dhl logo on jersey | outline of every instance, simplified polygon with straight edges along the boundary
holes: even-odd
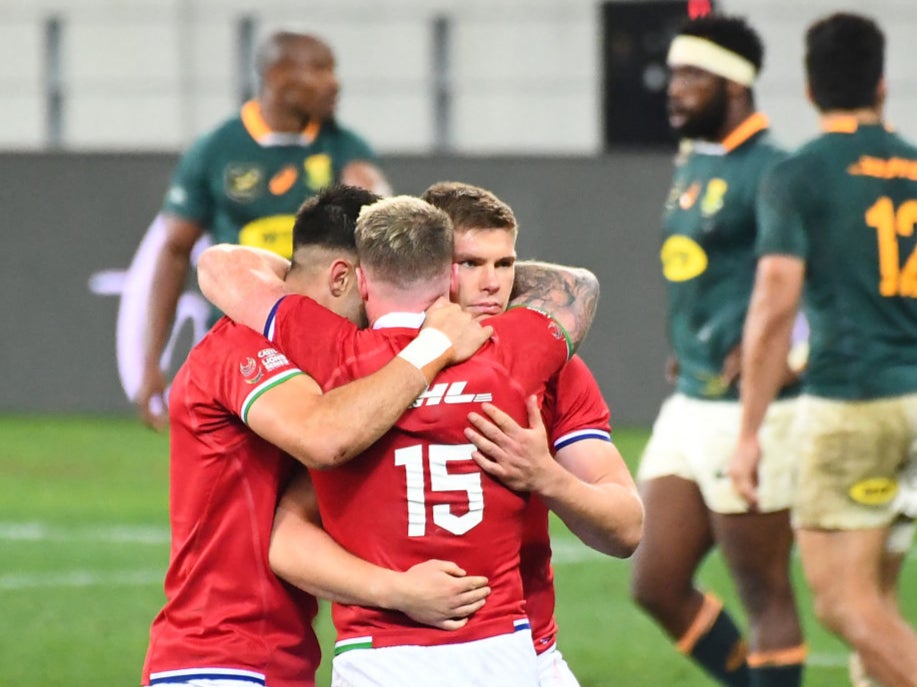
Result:
[[[439,383],[427,388],[414,402],[411,407],[416,408],[423,406],[433,406],[441,404],[464,404],[488,402],[492,401],[492,393],[486,393],[477,394],[471,393],[463,393],[468,382],[462,381],[448,383]]]
[[[866,176],[885,179],[902,178],[917,181],[917,160],[894,157],[886,159],[868,156],[860,156],[858,161],[850,165],[847,169],[848,174],[856,176]]]
[[[662,263],[664,277],[668,280],[674,282],[681,282],[690,280],[700,275],[706,270],[708,263],[708,258],[703,248],[695,241],[689,237],[682,235],[673,235],[665,241],[660,252],[660,258]]]

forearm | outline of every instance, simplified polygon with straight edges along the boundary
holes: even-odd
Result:
[[[588,484],[562,469],[549,488],[539,495],[546,504],[584,544],[607,555],[623,558],[629,557],[635,550],[642,536],[643,520],[643,506],[635,488],[615,483]]]
[[[274,253],[261,249],[224,244],[218,244],[209,248],[201,254],[198,263],[198,282],[204,296],[218,308],[236,321],[258,331],[262,330],[268,313],[276,301],[290,292],[283,278],[289,269],[289,261]]]
[[[740,439],[756,435],[763,421],[769,405],[776,396],[784,381],[790,345],[790,339],[793,322],[793,313],[782,312],[775,308],[762,297],[755,297],[751,303],[743,334],[742,366],[740,392],[742,415],[740,426]]]
[[[160,358],[168,340],[175,315],[177,303],[182,292],[190,265],[190,255],[166,244],[158,254],[152,278],[152,286],[149,296],[146,333],[144,341],[144,366],[158,368]]]
[[[376,607],[391,608],[396,594],[399,573],[369,563],[348,552],[319,526],[300,517],[298,513],[281,508],[277,512],[270,547],[270,564],[276,574],[291,584],[318,597],[340,603]]]

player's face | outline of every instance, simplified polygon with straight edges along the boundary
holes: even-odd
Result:
[[[326,120],[334,114],[340,89],[335,70],[335,59],[329,47],[319,43],[303,43],[290,51],[288,59],[283,63],[277,77],[277,90],[283,105],[298,115],[305,121],[311,118]]]
[[[515,272],[515,234],[505,229],[495,229],[482,228],[455,231],[454,262],[457,268],[457,286],[452,295],[453,300],[478,318],[493,316],[505,311],[512,289]]]
[[[686,66],[672,68],[667,91],[669,124],[679,137],[712,140],[719,140],[725,123],[727,111],[727,89],[725,79],[698,68]]]

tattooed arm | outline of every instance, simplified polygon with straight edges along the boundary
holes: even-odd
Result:
[[[522,261],[516,263],[515,278],[509,306],[527,306],[549,313],[565,328],[575,349],[585,337],[594,318],[599,294],[599,284],[595,275],[588,270],[535,261]]]

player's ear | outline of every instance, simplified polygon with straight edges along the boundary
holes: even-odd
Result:
[[[450,282],[450,299],[454,302],[458,302],[459,284],[459,264],[455,262],[451,263]]]
[[[337,259],[332,264],[329,271],[329,291],[335,297],[339,297],[347,292],[351,287],[356,278],[355,272],[356,268],[351,262],[343,259]]]
[[[360,295],[364,302],[367,298],[368,291],[366,283],[366,278],[364,272],[359,266],[355,266],[355,271]]]

